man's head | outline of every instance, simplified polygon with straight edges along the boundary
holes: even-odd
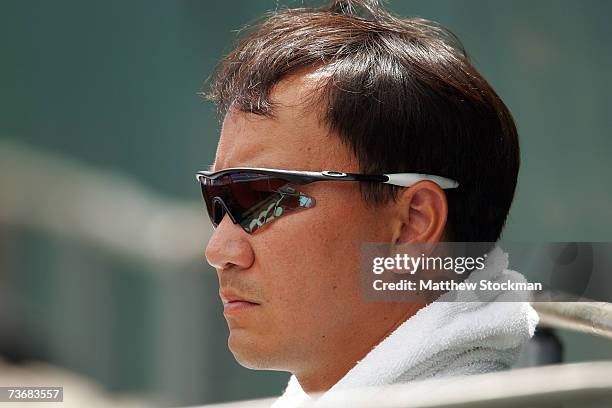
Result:
[[[349,367],[385,335],[422,305],[363,302],[360,297],[359,252],[363,242],[496,241],[501,233],[514,193],[519,163],[518,137],[509,111],[468,60],[457,40],[443,28],[421,19],[399,19],[381,10],[374,1],[336,1],[328,8],[287,10],[274,13],[254,28],[221,64],[210,95],[225,116],[214,168],[255,167],[313,171],[330,170],[371,174],[394,173],[427,173],[460,181],[459,189],[445,191],[428,180],[405,189],[373,183],[333,182],[312,183],[299,188],[317,201],[315,207],[283,217],[250,235],[225,216],[207,246],[207,259],[217,270],[224,298],[243,298],[259,305],[225,311],[230,330],[229,346],[238,360],[246,366],[308,373],[333,357]]]

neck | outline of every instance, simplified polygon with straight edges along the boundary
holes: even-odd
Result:
[[[353,333],[346,341],[340,342],[337,347],[324,353],[328,358],[319,358],[316,365],[293,372],[304,391],[309,394],[313,394],[325,392],[338,382],[361,360],[377,345],[419,310],[427,303],[412,303],[406,310],[406,302],[401,306],[402,312],[399,317],[381,316],[380,320],[387,323],[379,333],[370,333],[366,328],[356,335]]]

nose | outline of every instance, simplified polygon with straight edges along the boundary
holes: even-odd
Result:
[[[215,230],[206,247],[205,255],[208,263],[219,271],[235,267],[242,269],[246,269],[250,267],[254,260],[254,254],[248,238],[248,234],[237,224],[233,223],[227,213],[221,222]]]

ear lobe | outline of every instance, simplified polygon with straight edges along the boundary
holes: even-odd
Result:
[[[400,230],[395,241],[397,243],[438,242],[443,235],[446,223],[448,210],[446,196],[443,190],[435,183],[428,181],[422,181],[404,190],[401,194],[397,202],[399,214],[402,222]]]

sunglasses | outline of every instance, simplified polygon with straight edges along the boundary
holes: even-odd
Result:
[[[296,189],[296,186],[323,181],[352,181],[381,183],[404,187],[408,187],[420,181],[428,180],[437,184],[443,189],[450,189],[458,187],[458,182],[444,177],[414,173],[402,173],[375,175],[326,171],[317,172],[309,171],[299,171],[258,168],[230,168],[218,171],[198,171],[195,178],[200,182],[202,194],[210,220],[215,228],[220,224],[226,213],[234,224],[238,224],[250,235],[267,224],[286,214],[300,210],[314,207],[316,199]]]

